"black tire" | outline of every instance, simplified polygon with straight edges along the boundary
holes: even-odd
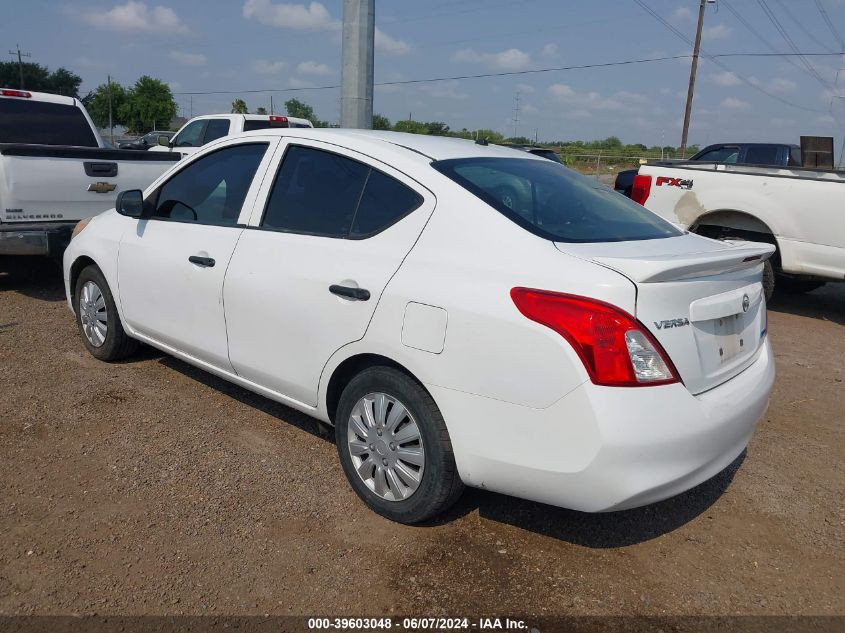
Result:
[[[390,367],[376,366],[364,370],[353,378],[343,391],[337,408],[335,434],[340,461],[347,478],[354,491],[375,512],[391,520],[407,524],[419,523],[442,513],[458,499],[464,487],[458,473],[448,432],[439,408],[425,389],[408,375]],[[372,393],[384,393],[402,403],[417,423],[424,448],[424,464],[421,480],[416,490],[407,498],[400,500],[387,500],[378,495],[366,485],[354,467],[348,443],[349,423],[353,409],[362,397]]]
[[[797,279],[784,276],[780,276],[777,281],[779,291],[783,291],[792,294],[801,294],[810,292],[824,286],[826,282],[815,280]]]
[[[98,267],[94,265],[89,265],[80,272],[75,285],[73,297],[73,306],[79,331],[86,349],[97,359],[109,362],[119,360],[134,354],[138,347],[138,342],[127,335],[124,330],[118,314],[112,294],[104,276]],[[93,282],[99,288],[105,303],[107,332],[101,345],[95,345],[90,341],[84,330],[80,300],[82,290],[87,282]]]
[[[764,263],[762,278],[762,284],[765,298],[767,303],[771,301],[776,285],[776,274],[770,257]],[[717,238],[724,241],[748,241],[748,238],[736,236],[726,236]],[[782,280],[778,279],[778,286]],[[777,256],[776,252],[773,256]]]

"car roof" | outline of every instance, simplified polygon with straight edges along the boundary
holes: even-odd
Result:
[[[467,139],[376,130],[367,130],[336,128],[277,128],[275,129],[247,132],[241,135],[247,137],[251,136],[274,135],[289,137],[299,137],[324,141],[350,147],[361,146],[380,147],[384,149],[394,149],[401,148],[431,160],[441,160],[461,158],[486,157],[519,158],[531,160],[546,160],[525,152],[492,144],[483,145]]]

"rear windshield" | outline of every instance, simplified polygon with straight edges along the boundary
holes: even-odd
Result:
[[[249,131],[273,128],[305,128],[309,126],[295,122],[287,121],[254,120],[247,120],[244,124],[244,132]]]
[[[544,149],[540,149],[538,150],[529,150],[529,153],[556,162],[561,163],[560,158],[556,151]]]
[[[564,242],[604,242],[655,239],[677,236],[683,234],[671,224],[629,199],[592,179],[547,160],[508,158],[471,158],[435,161],[433,167],[490,205],[520,226],[543,238]]]
[[[20,98],[0,98],[0,143],[15,143],[80,146],[85,147],[98,147],[98,143],[88,122],[79,108],[71,105],[49,103]]]

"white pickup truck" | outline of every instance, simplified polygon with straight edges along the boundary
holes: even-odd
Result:
[[[654,163],[641,166],[634,181],[631,198],[684,229],[712,238],[765,242],[775,245],[777,250],[766,264],[764,283],[767,299],[776,288],[789,292],[809,292],[831,281],[845,281],[845,171],[688,162],[667,164]]]
[[[155,152],[172,152],[185,156],[195,153],[205,144],[223,137],[256,130],[275,128],[310,128],[314,126],[308,119],[276,115],[240,114],[215,114],[195,117],[189,120],[171,139],[163,136],[159,138],[159,145],[151,147],[148,151]]]
[[[106,148],[85,109],[77,99],[43,93],[6,89],[0,91],[0,256],[42,255],[55,256],[61,255],[77,222],[113,207],[120,191],[146,187],[178,160],[178,156]]]

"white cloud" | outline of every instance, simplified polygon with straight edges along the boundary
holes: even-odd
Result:
[[[575,108],[574,112],[609,111],[618,111],[625,110],[632,114],[640,111],[641,107],[648,103],[649,99],[643,95],[631,92],[621,91],[607,97],[596,91],[579,92],[566,84],[553,84],[548,90],[555,100],[562,104]]]
[[[297,65],[297,72],[300,74],[324,76],[333,74],[334,71],[327,65],[313,61],[303,61]]]
[[[473,49],[465,49],[459,50],[454,54],[452,59],[457,62],[478,63],[483,63],[495,69],[508,70],[520,70],[528,67],[531,63],[531,58],[529,54],[515,48],[512,48],[507,50],[495,53],[484,53],[478,52]]]
[[[437,82],[430,84],[420,84],[419,89],[428,96],[440,99],[444,99],[465,100],[469,98],[468,94],[460,90],[460,85],[458,81],[454,80]]]
[[[521,83],[517,85],[517,90],[524,93],[532,93],[536,92],[536,89],[532,86],[528,84],[522,83]]]
[[[775,78],[769,85],[770,91],[782,94],[788,94],[796,91],[797,87],[796,83],[790,80],[783,78]]]
[[[732,97],[727,97],[719,104],[723,108],[735,110],[747,110],[751,107],[749,103],[745,101]]]
[[[300,79],[296,77],[291,77],[288,81],[289,87],[294,88],[308,88],[315,87],[313,83],[309,81]]]
[[[192,53],[174,50],[169,52],[169,57],[178,63],[189,66],[204,66],[207,62],[207,58],[204,54]]]
[[[262,59],[256,59],[251,62],[251,67],[254,72],[260,74],[277,74],[287,67],[287,62],[279,60],[277,61],[270,61]]]
[[[321,2],[301,3],[281,3],[275,4],[268,0],[246,0],[243,7],[243,16],[248,19],[253,18],[266,25],[299,30],[338,30],[341,26],[341,21],[333,17]]]
[[[708,41],[726,39],[731,35],[731,28],[722,23],[709,27],[705,27],[702,31],[702,39]]]
[[[529,114],[533,114],[538,112],[538,108],[532,104],[527,102],[521,105],[521,109],[524,113]]]
[[[692,12],[689,8],[681,6],[675,9],[671,16],[671,20],[677,22],[687,21],[692,20],[693,16]]]
[[[742,83],[735,73],[728,71],[717,73],[710,76],[711,80],[718,85],[725,87],[730,87],[739,85]]]
[[[393,38],[382,31],[377,27],[375,27],[374,38],[374,45],[376,49],[388,54],[403,55],[410,52],[411,47],[407,42]]]
[[[150,7],[145,3],[131,0],[123,5],[118,5],[106,11],[87,11],[82,15],[82,19],[93,26],[104,30],[144,32],[150,32],[166,34],[185,34],[190,32],[172,8],[161,6]]]
[[[546,43],[541,50],[541,56],[548,58],[554,58],[558,56],[559,52],[558,45],[554,43]]]

